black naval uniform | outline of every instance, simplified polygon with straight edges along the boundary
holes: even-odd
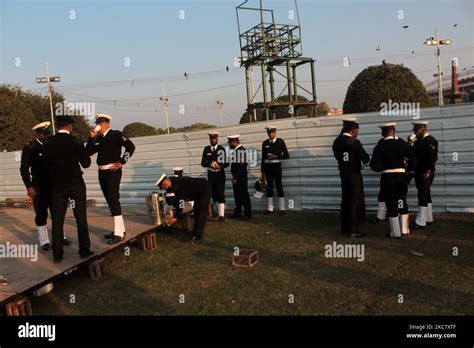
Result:
[[[73,202],[73,212],[76,220],[79,244],[79,252],[81,256],[86,256],[90,251],[90,240],[87,220],[86,201],[86,187],[82,177],[83,173],[80,167],[87,168],[91,166],[91,159],[87,154],[81,141],[73,136],[66,132],[59,131],[56,135],[51,137],[44,147],[44,154],[51,178],[52,188],[52,245],[54,260],[61,260],[63,255],[64,221],[69,199]]]
[[[47,166],[43,158],[44,142],[38,139],[36,139],[23,147],[22,151],[20,171],[23,182],[27,189],[33,187],[37,194],[33,201],[35,212],[35,222],[36,226],[43,226],[47,225],[48,209],[51,209],[51,190],[50,179]]]
[[[128,161],[135,151],[135,147],[131,140],[125,137],[121,131],[109,129],[104,137],[101,133],[95,137],[89,138],[86,146],[86,150],[89,156],[98,153],[97,160],[97,165],[102,166],[118,162],[124,164]],[[99,181],[101,189],[107,202],[112,216],[118,216],[122,215],[119,192],[122,173],[121,168],[115,171],[109,170],[99,170]],[[126,150],[121,157],[122,147]]]
[[[216,203],[225,203],[225,184],[226,178],[224,168],[227,168],[229,165],[226,160],[226,152],[224,147],[217,144],[214,146],[209,145],[204,148],[202,156],[201,166],[207,169],[208,173],[207,174],[208,180],[212,188],[212,200]],[[212,161],[216,162],[220,165],[221,169],[215,170],[210,167]]]
[[[289,159],[289,153],[286,145],[283,139],[277,137],[273,142],[269,139],[266,139],[262,144],[262,151],[261,172],[265,174],[267,185],[267,198],[272,198],[273,194],[274,182],[277,190],[278,197],[284,197],[284,193],[282,183],[282,169],[281,160]],[[277,159],[273,160],[268,159],[268,154],[272,154],[277,156]]]
[[[413,150],[416,159],[415,174],[415,182],[418,193],[418,205],[424,207],[428,206],[428,203],[432,203],[430,188],[434,179],[435,173],[435,167],[438,157],[438,142],[434,137],[428,134],[421,139],[417,139],[414,143]],[[429,173],[429,177],[425,179],[424,174]]]
[[[381,176],[379,184],[379,192],[377,198],[377,200],[378,204],[383,203],[385,203],[385,198],[383,194],[382,187],[382,176]],[[380,143],[384,141],[384,140],[383,136],[379,141],[376,146],[380,144]],[[378,216],[377,217],[378,219]]]
[[[193,209],[195,222],[193,227],[192,236],[201,238],[204,230],[208,213],[208,206],[211,198],[212,192],[211,186],[207,180],[203,178],[179,177],[170,177],[171,185],[166,192],[166,202],[176,208],[176,217],[178,218],[182,215],[183,201],[194,201]]]
[[[233,156],[233,160],[231,166],[231,172],[233,179],[237,179],[237,183],[233,185],[233,189],[235,204],[234,217],[240,218],[242,213],[242,204],[244,208],[244,214],[246,218],[251,218],[252,215],[251,210],[251,203],[249,194],[248,189],[248,181],[246,152],[245,148],[241,144],[234,151]]]
[[[364,149],[360,141],[356,138],[349,136],[346,132],[338,136],[335,140],[332,147],[334,155],[338,162],[338,167],[340,174],[342,191],[341,208],[341,233],[349,235],[353,233],[356,234],[360,233],[359,227],[365,208],[365,203],[363,187],[363,181],[361,173],[361,162],[365,163],[369,163],[369,156]]]
[[[381,179],[381,191],[386,203],[388,217],[398,217],[399,212],[401,215],[408,214],[408,206],[406,201],[408,189],[408,179],[406,174],[413,171],[415,163],[415,158],[412,150],[408,144],[402,139],[397,137],[387,136],[374,147],[372,159],[369,166],[376,172],[382,172]],[[399,207],[399,200],[402,200],[402,207]]]

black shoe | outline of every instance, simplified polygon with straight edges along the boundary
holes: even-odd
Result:
[[[63,244],[64,246],[68,246],[72,244],[72,242],[66,238],[63,239]]]
[[[375,223],[380,223],[385,221],[386,220],[382,220],[378,218],[376,218],[370,222]]]
[[[243,216],[239,215],[234,214],[228,217],[230,219],[241,219],[242,217]]]
[[[409,225],[410,230],[416,230],[425,229],[426,227],[427,226],[422,226],[418,225],[415,221],[414,223],[410,224],[410,227]]]
[[[192,235],[189,239],[190,242],[195,242],[201,239],[203,237],[194,236]]]
[[[47,243],[41,246],[41,247],[43,251],[48,251],[50,247],[50,243]]]
[[[94,253],[94,252],[89,250],[88,252],[80,254],[81,259],[85,259],[93,255]]]
[[[114,236],[114,232],[112,232],[109,234],[104,235],[104,238],[108,240],[109,240],[113,239],[115,235]],[[124,237],[126,236],[126,232],[124,232]]]
[[[359,233],[352,233],[349,235],[349,239],[350,237],[351,239],[364,237],[366,236],[366,234],[362,232],[357,232]]]
[[[263,214],[265,215],[269,215],[274,214],[274,211],[268,210]]]
[[[61,258],[54,258],[54,263],[61,263],[63,259],[63,257],[59,257]]]
[[[285,210],[280,210],[279,213],[279,215],[283,215],[282,216],[286,214]]]
[[[427,225],[433,225],[434,222],[427,222]]]
[[[218,219],[218,222],[224,222],[225,221],[225,217],[224,216],[220,216]]]
[[[247,221],[252,219],[252,216],[246,216],[242,217],[243,222],[244,221]]]
[[[113,238],[109,239],[108,238],[107,244],[116,244],[122,242],[125,238],[125,234],[123,237],[117,236],[114,235]]]

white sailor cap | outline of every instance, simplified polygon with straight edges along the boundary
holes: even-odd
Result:
[[[103,122],[110,122],[112,120],[112,116],[107,114],[101,113],[97,113],[95,117],[96,121],[95,121],[96,123]]]
[[[413,130],[419,129],[420,128],[425,127],[430,123],[427,121],[415,121],[417,122],[412,122],[413,128]]]
[[[381,129],[386,128],[394,127],[398,124],[395,122],[388,122],[390,123],[386,123],[376,126]]]
[[[219,136],[220,133],[217,131],[211,131],[207,134],[211,137],[215,137]]]
[[[167,176],[164,172],[157,181],[155,185],[158,186],[160,186],[164,179],[166,179]]]
[[[275,126],[274,126],[269,125],[265,127],[265,129],[267,132],[276,131],[278,128]]]
[[[355,121],[357,121],[357,118],[355,117],[348,117],[342,119],[343,123],[343,128],[350,129],[357,129],[359,128],[359,124]]]
[[[227,136],[228,142],[229,142],[236,139],[238,140],[240,136],[238,133],[237,135],[233,135]]]
[[[32,126],[32,131],[33,130],[37,132],[43,132],[47,129],[48,129],[51,124],[50,122],[43,122],[38,124],[33,127]]]
[[[342,119],[343,123],[349,123],[356,122],[358,118],[354,117],[347,117]]]

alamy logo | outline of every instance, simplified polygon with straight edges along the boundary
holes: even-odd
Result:
[[[327,244],[325,247],[325,258],[356,258],[359,263],[365,260],[365,248],[364,244],[337,244],[335,241],[331,244]]]
[[[390,98],[387,102],[382,102],[380,105],[380,114],[383,116],[408,116],[413,117],[413,119],[420,119],[420,103],[402,102],[393,102]]]
[[[218,151],[218,162],[223,163],[230,163],[228,164],[236,163],[247,163],[251,168],[257,166],[258,160],[258,151],[254,149],[247,149],[244,151],[237,151],[230,149],[226,151]]]
[[[27,321],[25,325],[19,325],[18,330],[18,338],[46,338],[50,341],[55,341],[55,325],[40,325],[30,324]]]
[[[0,244],[0,259],[5,258],[23,258],[30,259],[31,262],[36,262],[38,259],[38,244],[12,244],[8,241],[4,244]]]
[[[59,116],[84,116],[90,121],[95,119],[96,112],[95,109],[95,102],[73,102],[63,101],[65,102],[55,104],[55,114]]]

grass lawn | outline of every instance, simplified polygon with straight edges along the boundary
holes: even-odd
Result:
[[[204,240],[193,244],[189,243],[185,234],[175,230],[157,233],[158,251],[143,251],[131,246],[131,256],[125,256],[122,248],[106,257],[106,277],[100,281],[90,281],[86,272],[77,272],[58,281],[50,294],[33,300],[34,315],[456,315],[474,315],[474,216],[447,214],[435,217],[435,225],[401,240],[391,240],[384,237],[389,223],[366,224],[363,230],[369,233],[367,237],[355,240],[339,235],[339,213],[304,211],[269,217],[258,214],[249,222],[227,220],[224,224],[211,220],[206,227]],[[325,245],[334,243],[364,243],[365,258],[362,263],[353,258],[325,258]],[[260,261],[254,269],[233,268],[231,261],[234,247],[259,250]],[[425,255],[421,257],[411,255],[411,250],[420,252]],[[453,256],[453,247],[459,248],[459,256]],[[69,302],[71,293],[75,295],[75,304]],[[289,294],[294,295],[294,303],[289,303]],[[180,303],[180,294],[184,294],[185,303]],[[403,303],[399,303],[399,294],[403,295]]]

